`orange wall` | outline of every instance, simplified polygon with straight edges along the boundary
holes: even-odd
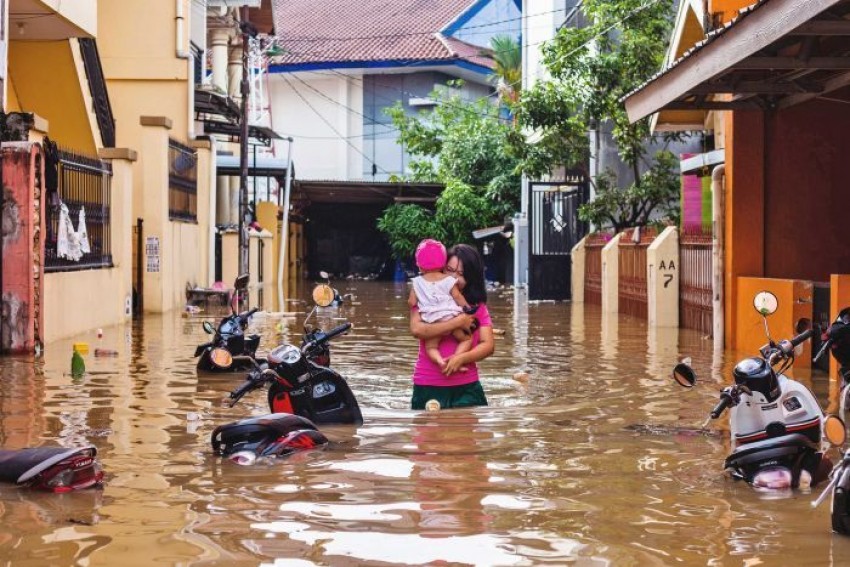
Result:
[[[725,23],[737,16],[738,11],[750,5],[755,3],[755,0],[709,0],[709,12],[713,14],[719,14],[720,23]]]
[[[764,162],[765,154],[763,133],[764,129],[764,114],[760,111],[738,111],[726,113],[726,165],[725,238],[726,246],[724,287],[726,291],[725,312],[725,328],[726,346],[734,348],[736,344],[735,310],[738,303],[737,277],[742,276],[764,277],[763,253],[764,249]]]
[[[765,184],[767,188],[765,205],[766,235],[765,277],[808,279],[827,282],[833,273],[850,273],[850,241],[846,228],[849,224],[850,190],[848,186],[850,155],[850,106],[829,101],[816,100],[773,113],[766,123],[767,162]]]

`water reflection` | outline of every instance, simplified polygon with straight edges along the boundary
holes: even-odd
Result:
[[[116,358],[85,357],[89,374],[78,380],[68,375],[72,342],[83,340],[99,347],[96,337],[86,335],[49,345],[44,363],[17,359],[0,360],[5,378],[0,384],[0,439],[6,448],[48,443],[97,445],[108,473],[104,491],[58,497],[7,487],[0,489],[0,557],[13,564],[147,563],[208,565],[417,564],[432,562],[479,565],[575,564],[579,565],[784,564],[792,556],[797,564],[838,565],[850,558],[850,540],[829,534],[828,506],[810,511],[808,495],[780,501],[763,500],[747,486],[726,481],[719,468],[729,449],[724,420],[712,423],[707,433],[699,429],[736,360],[750,353],[714,353],[711,341],[689,331],[647,329],[645,322],[602,312],[595,306],[528,302],[523,292],[504,288],[490,291],[490,309],[497,332],[496,353],[480,365],[491,408],[431,413],[409,412],[412,370],[418,346],[407,330],[406,284],[335,282],[335,286],[354,297],[341,308],[318,311],[313,322],[329,328],[350,319],[354,331],[333,343],[332,363],[349,381],[363,408],[364,426],[322,428],[333,442],[327,449],[244,468],[209,454],[209,436],[216,425],[268,411],[265,392],[250,393],[235,409],[221,403],[239,376],[195,376],[193,347],[206,339],[199,321],[221,314],[148,316],[134,327],[106,329],[102,347],[119,351]],[[256,317],[252,330],[262,333],[262,352],[282,342],[298,342],[303,331],[307,285],[300,296],[277,307],[274,293],[262,292],[275,314]],[[679,389],[668,376],[673,364],[687,354],[701,378],[693,390]],[[806,377],[821,400],[836,403],[837,389],[818,373]],[[516,370],[527,370],[532,378],[526,386],[510,379]]]

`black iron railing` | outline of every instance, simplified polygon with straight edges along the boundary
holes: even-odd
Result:
[[[197,155],[195,150],[170,138],[169,143],[169,218],[176,221],[191,222],[197,222]]]
[[[90,156],[54,147],[45,152],[45,167],[56,172],[56,187],[46,186],[46,221],[47,237],[45,241],[45,272],[59,272],[112,267],[110,214],[111,210],[111,189],[112,173],[111,164]],[[84,224],[80,222],[84,217]]]
[[[79,44],[93,102],[96,117],[101,134],[104,147],[114,147],[116,143],[115,121],[109,98],[105,79],[95,39],[87,38],[79,38]]]

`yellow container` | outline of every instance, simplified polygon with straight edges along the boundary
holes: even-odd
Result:
[[[84,342],[73,343],[73,350],[77,352],[82,355],[87,355],[89,352],[89,344]]]

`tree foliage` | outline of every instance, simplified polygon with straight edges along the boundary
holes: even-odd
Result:
[[[584,220],[603,221],[618,229],[647,223],[654,210],[666,208],[678,195],[678,185],[673,183],[676,173],[667,154],[653,165],[647,157],[647,143],[651,138],[648,118],[631,124],[621,99],[661,68],[674,16],[673,3],[642,0],[583,0],[580,10],[587,25],[583,27],[564,26],[543,49],[544,61],[551,78],[522,93],[515,109],[520,129],[511,135],[512,146],[522,159],[522,169],[531,177],[541,177],[561,167],[571,168],[588,163],[590,156],[589,131],[609,127],[621,159],[632,170],[631,183],[621,183],[607,174],[596,179],[597,201],[582,208],[580,214]],[[650,166],[650,171],[641,175],[641,165]],[[531,144],[525,134],[533,132]]]
[[[418,116],[408,116],[400,103],[388,111],[399,134],[398,140],[411,155],[409,181],[440,182],[446,186],[432,211],[418,205],[395,205],[387,209],[377,227],[388,236],[395,258],[409,258],[419,240],[428,236],[440,238],[451,244],[472,241],[472,230],[501,222],[505,216],[518,209],[520,194],[520,181],[517,158],[509,154],[507,140],[512,127],[499,118],[499,108],[486,99],[469,102],[456,95],[436,92],[431,95],[440,101],[433,110]]]

